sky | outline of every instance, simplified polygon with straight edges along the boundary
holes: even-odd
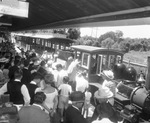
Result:
[[[119,30],[123,32],[123,37],[126,38],[128,37],[133,38],[150,38],[150,25],[141,25],[137,26],[123,26],[107,27],[101,27],[85,28],[80,28],[81,33],[81,37],[87,35],[87,36],[98,37],[103,34],[110,31],[114,31],[114,32],[118,30]]]

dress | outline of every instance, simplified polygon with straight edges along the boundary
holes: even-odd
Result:
[[[46,97],[45,103],[46,105],[49,109],[53,109],[54,103],[54,99],[57,95],[58,97],[58,92],[55,88],[55,91],[52,93],[45,93]],[[47,111],[47,113],[48,113],[48,112]]]

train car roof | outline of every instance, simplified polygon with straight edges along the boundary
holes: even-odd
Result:
[[[64,28],[79,27],[96,26],[94,27],[101,26],[108,26],[133,25],[150,24],[149,18],[150,16],[150,4],[149,0],[2,0],[0,2],[7,2],[7,6],[12,6],[11,10],[16,2],[24,2],[24,1],[29,3],[28,18],[26,18],[18,17],[7,14],[7,10],[2,12],[5,12],[4,15],[1,15],[0,20],[0,25],[6,26],[7,27],[11,30],[16,31],[32,29],[57,28]],[[9,7],[2,6],[7,9]],[[12,1],[13,3],[14,4],[9,3]],[[8,26],[11,25],[13,26]]]
[[[84,45],[74,45],[70,47],[77,51],[84,51],[89,53],[93,53],[106,52],[115,52],[119,54],[123,54],[125,53],[119,50],[111,49],[99,47],[90,46]]]
[[[59,34],[42,34],[44,35],[40,34],[30,34],[32,33],[28,34],[30,33],[24,33],[26,34],[19,33],[21,34],[15,34],[16,36],[20,36],[34,38],[47,39],[52,40],[50,41],[54,41],[54,42],[59,40],[59,42],[65,42],[66,44],[66,42],[70,43],[74,43],[75,41],[71,39],[67,38],[65,38],[66,36]]]

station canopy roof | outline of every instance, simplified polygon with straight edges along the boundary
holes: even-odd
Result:
[[[12,24],[12,26],[4,25],[2,26],[7,26],[10,30],[15,31],[25,30],[36,29],[43,29],[62,28],[79,27],[110,26],[131,25],[133,25],[150,24],[150,0],[26,0],[25,2],[29,2],[28,18],[17,17],[8,15],[3,15],[5,16],[0,17],[0,20],[7,21]]]

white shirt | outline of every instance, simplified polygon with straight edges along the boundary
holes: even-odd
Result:
[[[34,103],[33,104],[33,105],[41,108],[41,110],[45,110],[41,105]]]
[[[68,97],[69,95],[70,92],[71,94],[72,90],[72,89],[70,85],[66,84],[61,84],[58,89],[58,90],[62,90],[61,91],[60,95]]]
[[[86,92],[85,91],[85,89],[89,87],[88,81],[82,76],[77,76],[76,79],[76,91]]]
[[[42,91],[43,90],[39,87],[35,89],[35,93],[38,92]],[[29,83],[36,85],[36,82],[32,81]]]
[[[86,90],[85,95],[85,100],[90,102],[90,100],[92,96],[91,92],[87,92]]]
[[[24,102],[26,104],[30,103],[30,98],[28,90],[26,86],[26,85],[23,84],[21,87],[21,92],[23,96]],[[0,95],[2,95],[6,92],[8,91],[7,88],[7,83],[5,83],[0,89]],[[16,79],[14,81],[20,82],[20,80]]]
[[[69,76],[68,75],[67,71],[66,71],[62,69],[63,70],[58,71],[57,82],[57,87],[58,87],[63,83],[63,79],[65,76]]]

